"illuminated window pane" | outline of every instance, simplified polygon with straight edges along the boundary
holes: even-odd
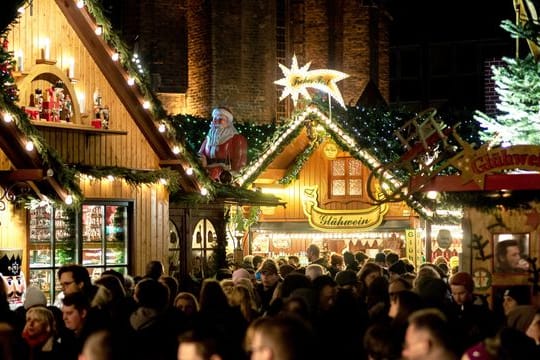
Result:
[[[362,180],[360,179],[351,179],[349,182],[349,195],[353,196],[357,196],[362,195]]]
[[[335,176],[344,176],[345,174],[345,161],[343,160],[334,160],[332,163],[332,175]]]
[[[332,194],[335,196],[344,196],[345,194],[345,180],[333,180],[332,183]]]
[[[361,174],[361,162],[356,159],[349,159],[349,175],[354,176],[360,176]]]

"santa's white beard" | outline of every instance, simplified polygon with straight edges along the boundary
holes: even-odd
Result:
[[[218,145],[222,144],[231,139],[234,135],[238,133],[234,126],[231,125],[224,127],[215,126],[211,126],[207,136],[207,147],[210,151],[210,157],[215,159],[215,154]]]

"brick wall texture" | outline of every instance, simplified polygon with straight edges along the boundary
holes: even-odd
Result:
[[[374,82],[387,102],[389,97],[389,46],[388,31],[389,19],[385,12],[373,6],[366,6],[359,0],[251,0],[247,1],[231,0],[165,0],[143,1],[128,0],[138,6],[138,16],[134,16],[132,21],[138,21],[139,30],[135,28],[129,31],[138,31],[140,44],[146,53],[151,55],[153,78],[159,92],[185,92],[185,112],[207,117],[214,106],[227,106],[232,110],[237,121],[243,122],[250,121],[265,123],[276,121],[276,106],[281,88],[273,83],[283,75],[278,66],[276,32],[278,1],[283,1],[285,5],[286,60],[285,64],[289,68],[292,56],[296,53],[300,66],[311,61],[311,69],[330,68],[348,73],[350,77],[337,83],[347,104],[355,104],[369,79]],[[182,108],[176,104],[175,109]]]

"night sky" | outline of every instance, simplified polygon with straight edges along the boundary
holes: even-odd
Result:
[[[508,33],[500,28],[501,21],[505,19],[515,20],[515,14],[512,0],[449,0],[445,1],[437,0],[388,0],[387,4],[390,13],[393,18],[391,43],[404,44],[424,42],[439,42],[459,40],[465,40],[509,37]]]

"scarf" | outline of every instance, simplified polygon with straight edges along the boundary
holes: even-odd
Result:
[[[22,336],[25,341],[30,347],[31,348],[36,348],[36,347],[44,345],[51,336],[51,335],[47,333],[43,333],[33,337],[29,335],[27,330],[23,330]]]

